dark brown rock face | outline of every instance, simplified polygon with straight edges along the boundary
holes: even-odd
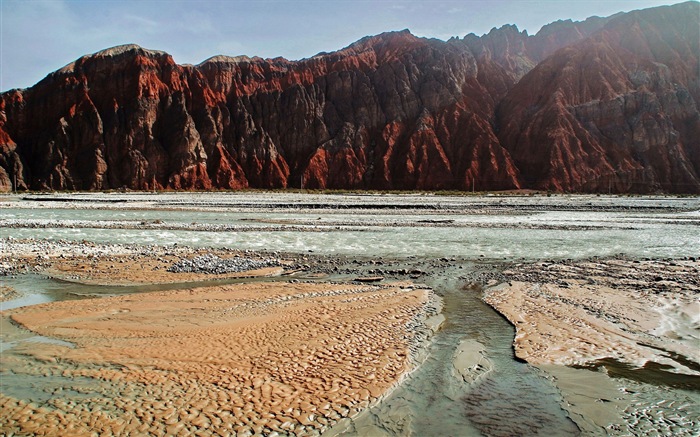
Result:
[[[556,22],[531,37],[509,25],[481,37],[471,36],[446,42],[415,37],[405,30],[363,39],[342,50],[300,61],[216,56],[196,66],[178,66],[168,54],[125,45],[86,56],[53,73],[30,89],[8,91],[0,97],[0,190],[18,189],[93,190],[118,188],[143,189],[219,189],[303,187],[307,188],[495,190],[529,188],[569,191],[700,192],[700,131],[697,104],[700,93],[698,74],[698,2],[576,22]]]
[[[613,20],[592,36],[558,51],[540,63],[514,86],[500,104],[497,117],[500,142],[510,152],[522,174],[524,185],[540,189],[598,192],[700,192],[700,115],[697,104],[700,97],[700,32],[698,24],[698,2],[630,13]]]

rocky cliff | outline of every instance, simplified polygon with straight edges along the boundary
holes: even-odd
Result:
[[[415,37],[406,30],[365,38],[341,50],[299,61],[217,56],[195,66],[177,65],[168,54],[127,45],[84,56],[28,89],[3,92],[0,101],[0,190],[203,189],[282,188],[418,189],[500,190],[525,188],[590,192],[700,192],[699,42],[699,3],[693,2],[577,22],[563,21],[546,26],[534,36],[507,25],[480,37],[474,35],[443,41]]]
[[[700,119],[698,108],[700,93],[700,32],[698,22],[698,3],[687,3],[672,7],[665,7],[630,13],[612,20],[591,36],[559,50],[539,63],[512,88],[500,103],[497,113],[498,135],[501,143],[510,153],[521,173],[523,185],[541,189],[595,192],[605,191],[624,192],[699,192]]]

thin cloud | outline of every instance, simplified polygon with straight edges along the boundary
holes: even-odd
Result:
[[[127,14],[122,16],[119,24],[127,27],[128,28],[137,29],[138,33],[155,34],[160,33],[163,26],[163,23],[144,17],[131,14]],[[113,32],[115,26],[112,24],[110,31]]]

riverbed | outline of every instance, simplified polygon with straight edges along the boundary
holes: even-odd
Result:
[[[576,196],[461,196],[369,194],[363,195],[324,195],[293,193],[133,193],[102,193],[98,194],[8,196],[0,199],[0,237],[7,247],[22,241],[53,242],[67,241],[111,244],[222,248],[269,253],[287,253],[309,258],[310,275],[315,268],[333,280],[351,280],[359,274],[381,275],[389,279],[405,279],[412,274],[443,298],[445,323],[434,336],[419,367],[375,405],[329,432],[344,435],[560,435],[599,434],[622,435],[677,431],[677,435],[698,433],[696,418],[700,415],[698,391],[611,377],[601,371],[574,369],[559,372],[521,362],[513,355],[514,326],[482,301],[483,287],[497,283],[505,266],[515,263],[619,257],[639,259],[674,259],[700,256],[700,198]],[[38,270],[38,276],[17,275],[2,282],[19,291],[22,297],[1,304],[3,309],[49,301],[149,291],[148,287],[111,288],[76,285],[49,279]],[[460,343],[473,340],[482,345],[492,368],[473,382],[466,382],[452,364]],[[605,414],[594,407],[575,412],[566,406],[576,394],[590,395],[566,382],[602,384],[598,405],[614,400],[616,414]]]

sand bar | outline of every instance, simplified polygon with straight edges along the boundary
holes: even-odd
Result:
[[[1,426],[6,432],[39,434],[104,435],[137,434],[162,435],[317,435],[342,418],[356,414],[394,385],[411,367],[411,348],[431,330],[421,323],[434,314],[430,290],[408,283],[381,285],[289,283],[255,283],[129,295],[78,301],[63,301],[6,311],[2,315],[41,336],[71,343],[22,343],[2,355],[2,372],[14,372],[16,381],[38,379],[45,381],[37,390],[51,391],[43,404],[27,402],[14,394],[24,389],[8,385],[0,397]]]
[[[565,401],[562,406],[585,435],[696,435],[699,403],[696,395],[700,381],[700,330],[700,264],[694,257],[681,260],[631,260],[621,259],[545,262],[515,266],[504,272],[506,282],[486,290],[484,300],[506,317],[516,328],[514,347],[516,355],[548,373],[553,379]],[[686,394],[671,395],[665,384],[683,387]],[[597,366],[602,362],[604,367],[598,372],[568,366]],[[613,374],[625,375],[620,379],[608,377]],[[639,384],[639,380],[653,385]]]
[[[288,269],[295,269],[293,261],[248,254],[242,251],[226,249],[195,248],[172,246],[142,246],[63,241],[1,239],[0,244],[0,274],[13,274],[29,272],[39,272],[48,276],[66,281],[97,285],[136,285],[195,282],[217,279],[225,279],[280,276]],[[236,261],[242,266],[239,270],[224,272],[202,272],[172,271],[172,267],[183,261],[187,261],[203,257],[212,257],[221,261]]]
[[[668,355],[677,354],[700,364],[700,351],[697,347],[700,337],[697,326],[700,321],[700,262],[696,260],[653,261],[606,260],[602,261],[542,263],[520,266],[505,272],[509,282],[487,290],[485,300],[513,323],[517,331],[514,345],[517,356],[534,364],[583,365],[602,358],[612,358],[640,367],[650,361],[672,367],[673,371],[693,375],[700,374]]]
[[[458,345],[453,358],[453,367],[455,372],[468,384],[473,384],[492,370],[492,364],[487,356],[486,349],[481,343],[473,339],[465,339]]]
[[[50,267],[44,270],[47,275],[64,280],[96,285],[124,285],[147,284],[180,283],[203,281],[215,279],[225,279],[259,277],[271,277],[281,275],[285,270],[282,265],[270,266],[237,272],[214,274],[191,272],[172,272],[168,269],[182,259],[181,255],[166,254],[158,257],[135,255],[120,255],[103,258],[83,259],[61,259],[53,260]],[[200,250],[184,259],[195,258],[203,252],[210,256],[212,251],[208,250]],[[229,259],[239,256],[223,253],[221,259]]]

